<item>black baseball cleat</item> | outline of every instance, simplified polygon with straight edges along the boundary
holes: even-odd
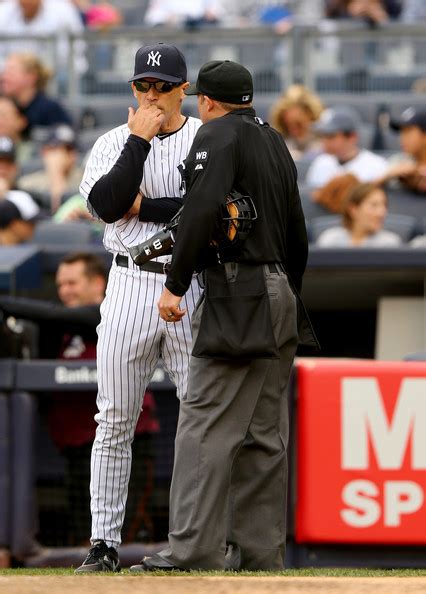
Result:
[[[187,571],[174,565],[159,554],[156,553],[149,556],[145,556],[139,564],[131,566],[130,571],[135,573],[155,571]]]
[[[108,547],[102,539],[94,542],[93,546],[89,550],[88,554],[82,565],[75,570],[75,573],[113,572],[118,572],[121,570],[117,550],[112,547]]]

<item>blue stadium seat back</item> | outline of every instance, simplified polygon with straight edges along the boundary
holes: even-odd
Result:
[[[111,129],[111,126],[106,126],[100,127],[101,126],[89,129],[81,130],[79,134],[79,150],[84,157],[88,151],[92,149],[94,144],[98,138]]]
[[[333,227],[340,226],[342,219],[340,215],[324,215],[311,219],[309,223],[310,229],[310,237],[311,241],[315,243],[320,235],[326,230]]]
[[[388,214],[385,221],[384,228],[399,235],[402,241],[407,242],[417,234],[418,223],[415,217],[407,215],[397,214]],[[316,242],[321,234],[323,232],[331,227],[340,226],[342,219],[340,215],[328,215],[315,218],[310,221],[310,233],[311,241]]]
[[[418,232],[418,220],[414,216],[402,214],[389,213],[386,218],[384,227],[388,230],[393,232],[399,235],[403,242],[407,242],[413,238]]]
[[[91,110],[96,121],[96,126],[101,128],[110,129],[116,126],[119,126],[127,122],[128,116],[128,107],[132,104],[131,99],[129,96],[129,85],[127,84],[126,90],[121,97],[115,98],[111,101],[105,101],[93,103],[91,106]]]
[[[295,163],[297,170],[298,176],[298,180],[299,184],[303,184],[305,181],[307,172],[313,160],[313,158],[312,157],[308,158],[302,157],[299,159],[295,159]]]
[[[328,215],[330,214],[329,211],[319,204],[314,202],[311,197],[312,188],[299,182],[299,190],[302,206],[306,220],[309,221],[315,218]]]
[[[371,149],[374,132],[374,127],[372,124],[363,122],[360,126],[357,132],[358,132],[359,146],[365,149]]]
[[[272,107],[275,102],[276,102],[280,95],[279,93],[265,93],[255,96],[254,107],[255,107],[257,116],[261,118],[263,121],[271,123],[269,115]]]
[[[402,188],[397,189],[392,189],[387,191],[388,201],[388,207],[389,213],[398,214],[410,215],[416,218],[420,227],[422,220],[426,218],[426,200],[424,195],[420,195]]]
[[[399,134],[389,128],[390,129],[382,129],[383,138],[386,151],[392,152],[390,156],[401,152],[400,140],[399,139]]]
[[[44,165],[42,159],[40,155],[36,155],[25,161],[19,165],[19,173],[20,177],[30,174],[40,170],[44,170]]]
[[[33,238],[33,243],[53,245],[70,244],[68,245],[82,246],[90,244],[94,242],[96,238],[96,232],[92,223],[84,221],[58,223],[50,220],[37,223]]]
[[[144,24],[145,13],[148,6],[149,0],[139,0],[132,5],[128,6],[120,6],[119,2],[116,7],[119,7],[121,11],[123,18],[123,25],[131,27],[133,26],[137,26],[139,27]]]

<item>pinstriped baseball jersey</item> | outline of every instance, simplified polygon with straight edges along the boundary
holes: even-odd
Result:
[[[177,395],[181,398],[186,394],[189,359],[191,351],[191,316],[201,291],[195,277],[181,304],[188,311],[180,323],[166,323],[160,318],[156,304],[164,287],[165,275],[140,270],[128,257],[127,266],[119,266],[114,258],[109,276],[105,299],[101,306],[101,321],[98,327],[97,362],[98,373],[97,420],[98,425],[92,451],[90,484],[92,523],[91,543],[100,539],[117,548],[121,541],[121,529],[123,525],[132,457],[131,444],[143,402],[145,390],[160,359],[177,388]],[[179,130],[166,135],[159,135],[150,140],[151,148],[143,167],[143,176],[140,188],[143,195],[149,198],[180,197],[182,182],[178,167],[186,157],[201,121],[190,116]],[[80,190],[86,201],[96,182],[111,170],[119,157],[130,134],[127,124],[113,129],[99,138],[93,148],[86,167]],[[163,226],[150,222],[141,222],[134,216],[106,225],[104,239],[105,248],[114,254],[129,255],[126,248],[139,243],[156,233]]]
[[[181,178],[177,168],[187,155],[197,130],[201,125],[201,121],[190,116],[180,130],[164,136],[155,136],[151,142],[151,149],[145,162],[141,188],[142,195],[149,198],[172,197],[181,196]],[[96,141],[86,166],[80,189],[81,194],[87,199],[94,184],[105,174],[110,170],[117,160],[130,133],[128,126],[124,124],[106,133]],[[155,223],[138,221],[137,216],[129,219],[121,219],[114,223],[106,225],[104,236],[104,245],[107,250],[116,253],[127,254],[126,248],[140,243],[158,232],[163,226]],[[169,257],[162,257],[157,260],[168,261]]]

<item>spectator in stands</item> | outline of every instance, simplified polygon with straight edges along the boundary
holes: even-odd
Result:
[[[57,210],[65,196],[69,197],[77,192],[83,175],[83,170],[78,161],[79,154],[77,148],[75,132],[70,126],[63,124],[48,128],[34,135],[34,139],[40,141],[43,169],[34,172],[21,177],[19,185],[23,189],[43,194],[47,197],[53,214]]]
[[[400,118],[390,122],[391,128],[399,133],[402,153],[391,158],[391,166],[381,180],[383,184],[393,180],[398,180],[400,186],[420,194],[426,195],[426,109],[416,108],[410,107],[403,112]]]
[[[302,85],[296,84],[290,86],[287,90],[277,101],[272,107],[270,113],[270,122],[272,126],[282,134],[291,153],[294,159],[299,159],[303,157],[312,157],[321,151],[320,139],[313,129],[313,125],[319,118],[324,109],[321,101],[318,96]]]
[[[328,18],[340,19],[343,18],[351,18],[360,19],[372,25],[382,24],[392,19],[398,18],[401,11],[401,0],[326,0],[325,5],[325,13]]]
[[[150,0],[147,9],[144,19],[144,24],[151,26],[157,26],[161,25],[172,26],[181,26],[192,29],[202,26],[211,25],[216,25],[221,18],[222,12],[219,0]]]
[[[77,33],[82,30],[80,17],[77,10],[69,0],[4,0],[0,4],[0,29],[2,33],[13,35],[47,35],[61,31],[66,31],[72,33]]]
[[[84,28],[79,12],[70,0],[5,0],[0,3],[0,35],[21,38],[17,41],[11,42],[2,41],[3,52],[9,53],[22,50],[29,51],[41,56],[46,49],[46,42],[26,39],[33,36],[53,36],[57,37],[56,54],[56,62],[58,59],[65,74],[66,72],[69,46],[65,36],[70,33],[75,34],[82,32]],[[78,56],[77,60],[81,60],[81,48],[77,48]]]
[[[16,150],[13,141],[8,137],[0,137],[0,243],[3,245],[12,245],[21,243],[27,241],[32,237],[36,220],[38,219],[40,212],[39,207],[33,199],[31,195],[24,191],[16,189],[16,180],[18,168],[16,161]]]
[[[401,240],[398,235],[383,228],[387,210],[387,198],[384,190],[371,183],[363,183],[354,187],[348,196],[343,206],[343,218],[341,226],[332,227],[324,231],[317,240],[317,245],[323,247],[392,247],[401,244]]]
[[[119,8],[108,2],[88,0],[72,0],[72,3],[76,8],[85,27],[100,31],[107,31],[112,28],[119,26],[123,23],[123,16]]]
[[[33,299],[0,296],[0,310],[5,315],[37,322],[40,328],[40,356],[69,361],[95,359],[97,335],[96,327],[100,321],[100,305],[104,297],[106,282],[106,269],[102,259],[91,253],[79,252],[67,255],[61,262],[56,273],[56,284],[61,305]],[[87,537],[87,528],[90,523],[90,508],[89,491],[91,446],[95,435],[96,394],[92,392],[70,392],[53,394],[47,412],[48,427],[53,440],[67,461],[67,486],[69,521],[69,545],[84,545]],[[144,403],[144,411],[139,420],[133,445],[133,453],[137,462],[133,467],[129,489],[128,510],[129,517],[125,526],[124,539],[127,531],[130,538],[135,539],[141,522],[145,522],[145,529],[151,529],[149,517],[139,504],[146,495],[145,489],[152,487],[146,480],[152,456],[151,443],[152,434],[158,431],[158,422],[155,416],[155,405],[152,394],[146,393]]]
[[[37,215],[35,211],[28,210],[24,210],[21,205],[19,208],[15,203],[7,199],[0,200],[0,246],[5,245],[17,245],[29,241],[33,236]],[[33,206],[38,209],[37,204]]]
[[[8,56],[4,64],[0,78],[2,93],[12,98],[20,107],[27,120],[27,126],[24,132],[27,136],[35,128],[39,126],[51,126],[57,124],[72,124],[71,118],[60,103],[46,94],[46,87],[52,72],[41,62],[37,56],[30,53],[16,53]]]
[[[90,4],[85,11],[84,16],[85,20],[85,24],[88,29],[100,31],[107,31],[121,25],[123,21],[123,16],[119,9],[109,2],[98,2],[95,4]]]
[[[361,121],[350,111],[343,108],[325,109],[314,128],[322,138],[323,154],[318,155],[313,161],[306,174],[306,184],[315,190],[312,196],[314,201],[318,201],[328,207],[326,198],[328,190],[327,184],[331,183],[336,186],[341,178],[345,186],[347,181],[347,174],[352,174],[361,182],[375,182],[383,177],[388,168],[386,159],[368,150],[359,148],[359,140],[358,131]]]
[[[0,95],[0,137],[8,137],[15,143],[16,156],[17,162],[21,165],[30,159],[32,152],[32,147],[30,141],[24,140],[23,133],[27,126],[27,120],[22,110],[16,102],[10,97]]]

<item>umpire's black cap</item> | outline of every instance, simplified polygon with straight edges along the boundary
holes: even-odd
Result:
[[[135,60],[134,76],[128,82],[137,81],[146,78],[154,78],[168,82],[175,83],[185,82],[187,79],[187,69],[185,59],[182,53],[175,45],[160,43],[142,46],[136,53]]]
[[[186,95],[195,95],[202,94],[219,101],[235,104],[246,104],[251,102],[253,98],[253,82],[251,73],[242,65],[232,61],[226,60],[224,61],[212,61],[208,62],[201,67],[196,83],[192,84],[184,91]]]

